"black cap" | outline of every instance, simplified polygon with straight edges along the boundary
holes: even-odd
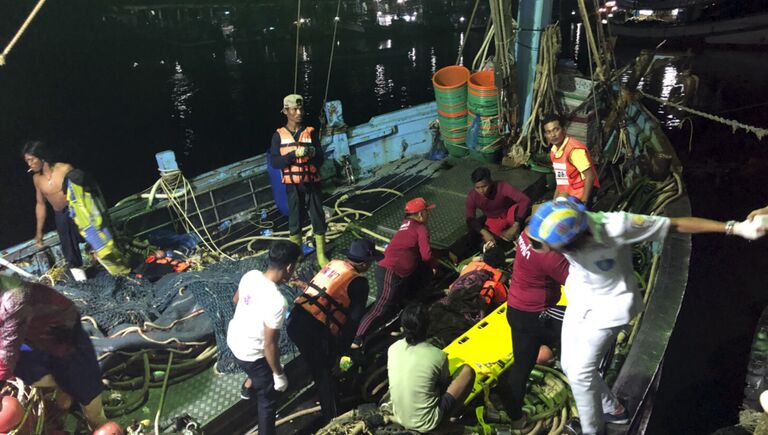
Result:
[[[351,244],[349,249],[346,254],[347,258],[353,261],[357,262],[378,261],[384,258],[384,255],[376,250],[375,243],[367,239],[356,239]]]

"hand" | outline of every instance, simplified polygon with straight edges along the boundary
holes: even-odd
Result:
[[[488,241],[483,244],[482,251],[484,253],[489,250],[495,247],[496,246],[496,242],[494,241]]]
[[[755,240],[761,237],[766,233],[766,228],[762,224],[761,219],[755,219],[751,220],[745,220],[745,221],[736,223],[733,228],[733,234],[740,236],[748,240]]]
[[[495,246],[495,237],[491,232],[484,228],[480,232],[483,239],[485,243],[493,242]]]
[[[43,238],[42,234],[36,234],[34,239],[35,241],[35,245],[39,248],[44,248]]]
[[[277,374],[273,374],[274,389],[277,391],[283,392],[287,389],[288,383],[288,379],[285,373]]]
[[[754,210],[748,215],[747,220],[748,221],[752,221],[755,216],[762,215],[768,215],[768,206],[763,208]]]
[[[513,240],[518,236],[519,232],[520,225],[516,221],[516,223],[502,232],[501,238],[508,242]]]
[[[306,156],[308,151],[307,150],[308,148],[304,146],[300,146],[296,149],[295,154],[295,156],[298,157],[304,157]]]

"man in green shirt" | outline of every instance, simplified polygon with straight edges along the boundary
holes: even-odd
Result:
[[[404,309],[401,318],[401,326],[405,337],[391,345],[388,351],[388,375],[393,412],[398,422],[407,429],[422,432],[430,432],[445,422],[459,410],[471,391],[476,376],[471,367],[464,365],[459,368],[452,380],[448,368],[447,355],[441,350],[426,341],[429,321],[428,308],[422,304],[411,304]]]

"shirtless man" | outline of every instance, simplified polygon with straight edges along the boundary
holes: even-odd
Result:
[[[35,241],[38,248],[43,248],[43,230],[47,214],[46,200],[51,205],[54,211],[55,222],[63,253],[69,267],[74,270],[73,274],[77,277],[82,265],[82,257],[79,247],[81,239],[78,228],[69,216],[68,205],[63,185],[65,176],[73,169],[72,165],[53,161],[45,143],[38,141],[30,141],[25,144],[22,150],[22,155],[29,168],[28,172],[33,172],[33,182],[36,192],[36,205],[35,209],[36,225]]]

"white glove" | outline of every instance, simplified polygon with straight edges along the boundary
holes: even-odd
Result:
[[[274,388],[276,391],[283,392],[287,389],[288,383],[288,379],[285,373],[278,375],[273,373],[273,376]]]
[[[307,155],[307,147],[301,146],[296,149],[295,154],[296,157],[303,157]]]
[[[762,224],[761,220],[757,219],[754,219],[751,221],[744,220],[746,221],[736,223],[733,228],[733,234],[737,235],[749,240],[755,240],[763,236],[766,232],[766,228]]]

